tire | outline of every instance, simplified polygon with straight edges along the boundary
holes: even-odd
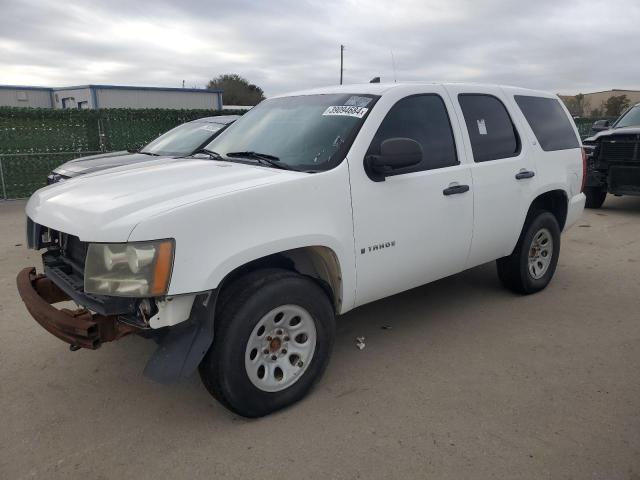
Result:
[[[335,321],[332,303],[324,290],[311,279],[286,270],[266,269],[252,272],[236,280],[221,292],[219,301],[220,309],[216,312],[214,342],[199,366],[200,376],[207,390],[228,409],[242,416],[252,418],[266,415],[288,406],[303,398],[324,373],[332,350],[335,333]],[[261,379],[259,367],[263,367]]]
[[[584,191],[586,198],[585,208],[598,209],[603,205],[607,194],[607,191],[600,188],[594,187],[586,187]]]
[[[554,215],[547,211],[538,211],[531,213],[526,221],[517,244],[512,254],[496,261],[499,279],[505,287],[517,293],[524,294],[532,294],[544,289],[550,282],[556,269],[560,250],[560,228]]]

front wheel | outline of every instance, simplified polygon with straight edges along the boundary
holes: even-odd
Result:
[[[214,342],[199,368],[202,381],[211,394],[230,410],[247,417],[259,417],[285,407],[303,398],[324,372],[332,349],[335,327],[333,307],[325,291],[311,279],[289,271],[272,269],[253,272],[237,280],[220,294],[220,311],[216,314]]]
[[[515,292],[523,294],[529,294],[537,292],[545,288],[552,279],[557,265],[560,249],[560,228],[554,215],[546,211],[537,211],[532,214],[524,227],[517,244],[512,254],[497,261],[497,268],[499,277],[504,286]]]
[[[600,188],[594,187],[586,187],[584,191],[586,198],[585,207],[592,209],[600,209],[606,199],[607,191]]]

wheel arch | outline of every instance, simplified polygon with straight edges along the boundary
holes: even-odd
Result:
[[[217,288],[220,291],[241,276],[260,269],[279,268],[292,271],[312,279],[327,293],[336,313],[340,313],[343,308],[344,288],[341,263],[338,256],[332,248],[321,245],[312,245],[293,248],[269,254],[247,261],[229,270],[222,278]]]
[[[568,212],[569,197],[566,191],[562,189],[553,189],[539,194],[538,196],[533,199],[529,207],[525,222],[525,226],[533,213],[538,210],[547,210],[555,216],[561,231],[563,231],[565,226]]]

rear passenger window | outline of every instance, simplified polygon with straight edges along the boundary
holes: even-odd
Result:
[[[515,95],[515,100],[533,131],[542,149],[546,151],[551,151],[576,148],[580,147],[579,141],[568,117],[557,99],[540,97]]]
[[[460,94],[458,98],[465,120],[470,139],[475,162],[482,162],[517,156],[520,151],[520,142],[519,137],[505,106],[498,98],[485,94]]]
[[[390,110],[379,127],[367,154],[380,154],[380,145],[384,140],[392,138],[410,138],[421,144],[423,151],[422,163],[395,173],[400,174],[452,166],[458,164],[454,138],[446,107],[440,96],[432,94],[407,97],[397,102]]]

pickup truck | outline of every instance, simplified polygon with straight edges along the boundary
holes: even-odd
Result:
[[[640,103],[628,108],[611,126],[607,120],[594,123],[593,130],[600,130],[594,135],[583,140],[583,146],[587,155],[587,178],[585,187],[586,203],[587,208],[597,209],[602,206],[608,192],[617,196],[626,195],[640,196]]]
[[[584,210],[584,158],[576,128],[562,103],[552,94],[513,87],[426,83],[422,84],[371,84],[329,87],[270,98],[249,111],[203,149],[207,157],[186,159],[160,158],[153,162],[114,168],[45,187],[34,194],[26,205],[28,247],[43,251],[43,274],[28,266],[17,277],[18,290],[29,312],[43,327],[75,349],[94,349],[132,333],[154,339],[159,345],[145,367],[145,375],[161,382],[175,381],[198,370],[205,386],[222,404],[240,415],[258,418],[304,398],[326,369],[335,336],[335,317],[357,307],[496,259],[497,273],[504,286],[522,295],[544,290],[554,275],[560,250],[561,232],[575,223]],[[52,304],[71,299],[80,307],[59,309]]]

